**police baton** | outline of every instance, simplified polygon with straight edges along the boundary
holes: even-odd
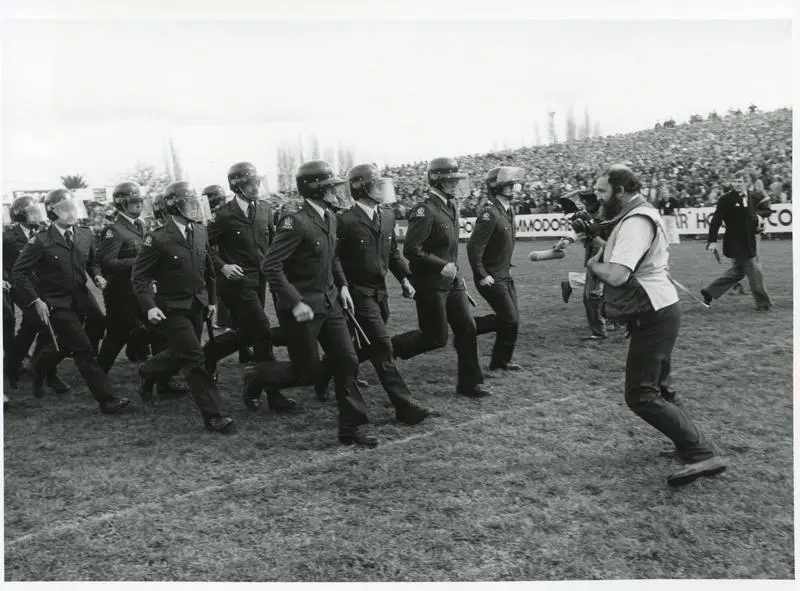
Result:
[[[209,339],[209,341],[213,347],[215,344],[215,336],[211,318],[207,313],[206,316],[205,321],[206,325]]]
[[[356,319],[354,315],[348,308],[344,308],[346,313],[353,324],[356,331],[357,339],[362,342],[366,346],[370,346],[371,343],[365,332],[361,326]]]
[[[467,298],[469,302],[473,307],[477,306],[476,302],[472,297],[467,290],[466,282],[464,278],[462,278],[462,284],[464,288]]]
[[[49,317],[48,318],[46,324],[48,328],[51,338],[55,348],[56,352],[60,353],[60,351],[54,331],[50,322]]]

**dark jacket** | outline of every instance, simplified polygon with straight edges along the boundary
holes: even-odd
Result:
[[[725,223],[725,232],[723,240],[723,254],[727,257],[734,259],[743,259],[755,257],[757,253],[756,232],[758,225],[757,208],[759,200],[758,196],[749,193],[744,199],[734,191],[730,191],[721,196],[709,224],[708,243],[713,243],[717,241],[720,224]]]
[[[217,272],[220,289],[236,284],[245,287],[257,288],[260,283],[261,266],[268,249],[274,238],[273,214],[270,205],[264,201],[256,201],[254,220],[250,223],[235,198],[223,205],[216,211],[214,219],[208,226],[208,236],[212,251],[211,255]],[[235,264],[240,266],[245,274],[243,278],[230,283],[220,271],[225,264]]]
[[[146,236],[143,247],[135,261],[132,272],[132,285],[135,294],[145,312],[156,306],[166,313],[169,310],[190,310],[195,303],[205,306],[216,303],[216,285],[214,265],[211,259],[206,229],[201,224],[193,224],[194,238],[191,248],[177,226],[171,218],[165,225],[154,230]],[[153,294],[152,283],[157,282],[157,291]]]
[[[284,215],[279,222],[274,240],[269,249],[263,263],[263,271],[276,298],[276,308],[280,310],[291,309],[302,300],[316,312],[324,312],[326,305],[335,306],[337,298],[337,288],[347,283],[336,252],[337,234],[337,216],[327,210],[324,221],[305,200],[298,211]]]
[[[136,258],[144,243],[144,228],[141,233],[130,221],[119,214],[114,222],[101,233],[101,240],[98,247],[98,259],[108,285],[104,293],[104,297],[123,294],[132,294],[131,273]]]
[[[30,243],[25,246],[13,266],[12,279],[18,304],[24,309],[40,296],[50,307],[69,308],[74,306],[85,307],[89,298],[93,299],[86,286],[87,276],[94,277],[100,275],[100,268],[96,260],[93,233],[87,228],[75,226],[71,228],[73,235],[73,244],[71,249],[54,224],[46,230],[39,233]]]
[[[513,212],[506,210],[498,200],[493,198],[487,201],[477,217],[473,231],[467,243],[467,252],[476,285],[487,276],[492,276],[495,281],[509,278],[511,263],[515,242],[516,230]]]
[[[367,296],[386,297],[385,275],[389,270],[400,282],[410,274],[408,263],[401,254],[397,245],[395,230],[395,216],[391,208],[376,208],[380,216],[380,228],[375,224],[361,206],[355,204],[352,208],[340,215],[338,219],[338,256],[351,291]]]
[[[457,275],[455,279],[449,279],[440,274],[443,267],[450,262],[457,263],[459,234],[460,228],[458,214],[451,200],[447,205],[436,195],[431,193],[426,201],[413,207],[408,217],[408,226],[404,244],[403,254],[408,259],[411,273],[411,281],[416,289],[448,290],[456,283],[462,279]]]

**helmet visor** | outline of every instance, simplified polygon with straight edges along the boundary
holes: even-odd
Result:
[[[65,222],[74,223],[81,219],[87,219],[88,217],[85,207],[82,201],[74,198],[68,198],[70,199],[65,199],[53,205],[52,210],[53,214],[57,216],[58,219]]]
[[[465,199],[471,195],[471,186],[468,174],[464,173],[457,173],[460,178],[446,178],[441,181],[442,190],[456,199]]]
[[[381,177],[370,182],[370,186],[369,197],[373,200],[380,204],[388,204],[395,203],[397,200],[392,177]],[[345,193],[348,198],[355,201],[355,195],[353,195],[349,182],[345,186]]]
[[[23,211],[27,224],[36,225],[43,223],[47,217],[43,203],[37,202],[31,202]]]
[[[211,217],[211,212],[207,197],[203,195],[194,194],[186,197],[178,203],[178,210],[184,218],[195,223],[206,223]]]
[[[509,167],[503,166],[499,169],[496,181],[498,185],[515,184],[520,184],[520,191],[521,189],[521,185],[524,181],[525,177],[525,169],[518,167]]]
[[[238,193],[239,191],[244,198],[251,200],[261,200],[269,198],[268,184],[264,175],[254,175],[243,179],[239,180],[236,186]]]

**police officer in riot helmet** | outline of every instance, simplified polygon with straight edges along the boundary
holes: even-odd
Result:
[[[234,421],[224,414],[221,400],[213,380],[204,368],[204,359],[201,342],[204,320],[213,314],[216,300],[216,279],[206,231],[201,222],[209,216],[207,203],[186,180],[170,183],[164,190],[164,203],[169,219],[164,225],[148,234],[133,266],[132,279],[133,289],[150,323],[159,326],[167,340],[168,347],[151,358],[140,367],[140,394],[146,402],[157,403],[157,395],[153,388],[160,376],[171,375],[178,369],[187,382],[192,396],[200,411],[207,429],[216,432],[228,432]],[[153,282],[157,283],[157,292],[152,291]]]
[[[410,263],[411,282],[416,289],[416,303],[419,329],[395,336],[392,340],[395,353],[400,359],[408,359],[424,352],[445,347],[448,337],[448,323],[453,330],[455,346],[458,358],[458,379],[456,389],[457,394],[469,397],[484,397],[490,395],[490,390],[482,385],[484,378],[477,356],[477,329],[475,319],[472,315],[464,281],[458,272],[459,214],[454,201],[460,184],[468,180],[468,174],[461,172],[455,158],[433,158],[428,165],[427,176],[431,189],[427,199],[413,208],[408,217],[408,226],[403,253]]]
[[[73,195],[63,188],[49,192],[44,202],[47,217],[53,222],[47,230],[39,233],[25,248],[14,265],[12,276],[23,307],[31,306],[44,325],[50,325],[58,342],[58,349],[51,343],[38,349],[32,361],[34,395],[42,396],[43,379],[67,354],[71,356],[103,413],[118,414],[130,401],[116,397],[106,375],[99,366],[93,346],[83,326],[90,306],[98,307],[86,285],[87,274],[99,288],[103,289],[107,286],[95,256],[94,238],[90,229],[77,226],[79,208]]]
[[[23,249],[38,233],[46,228],[46,216],[43,205],[32,196],[25,195],[13,200],[9,213],[13,225],[3,231],[3,266],[4,300],[8,305],[9,316],[4,327],[4,370],[9,379],[10,388],[16,388],[21,374],[23,362],[38,334],[42,335],[40,344],[45,344],[50,340],[49,333],[32,310],[22,307],[19,301],[19,296],[14,292],[11,273],[13,266]],[[46,377],[47,385],[60,394],[65,392],[70,388],[57,377],[55,370]],[[15,319],[13,308],[15,302],[22,313],[22,320],[18,332],[14,335]]]
[[[336,249],[338,218],[326,206],[338,202],[337,195],[345,181],[336,176],[330,164],[319,159],[301,164],[296,174],[297,189],[304,201],[299,211],[284,215],[277,225],[276,236],[263,263],[263,269],[271,289],[276,294],[276,309],[281,327],[286,335],[290,363],[274,361],[262,362],[245,371],[244,398],[259,398],[262,389],[277,390],[295,385],[311,385],[323,373],[323,367],[319,357],[317,343],[321,344],[333,368],[338,415],[338,438],[341,444],[375,446],[379,441],[367,428],[367,411],[356,382],[359,362],[349,334],[343,308],[353,311],[353,303]]]
[[[473,231],[467,243],[467,252],[476,287],[495,312],[496,337],[489,366],[489,370],[516,371],[522,368],[511,360],[516,344],[519,322],[519,310],[515,285],[510,270],[516,235],[514,215],[511,205],[513,198],[521,193],[524,169],[516,167],[500,166],[490,170],[486,178],[486,187],[489,198],[478,213]]]

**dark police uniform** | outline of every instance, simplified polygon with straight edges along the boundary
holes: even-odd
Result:
[[[477,217],[474,229],[467,243],[467,252],[476,287],[495,312],[497,334],[491,357],[490,369],[499,368],[511,361],[516,344],[519,322],[519,314],[517,296],[513,279],[510,274],[511,260],[514,250],[516,231],[513,212],[502,205],[498,199],[492,198],[487,201]],[[481,280],[490,275],[494,280],[494,284],[490,286],[479,285]]]
[[[9,316],[4,321],[4,371],[9,377],[12,387],[16,386],[23,361],[33,343],[40,331],[45,330],[36,313],[22,306],[12,286],[11,292],[4,292],[4,313]],[[15,224],[3,231],[3,279],[13,285],[12,269],[23,248],[28,244],[29,240],[20,224]],[[16,322],[13,306],[15,302],[23,314],[19,330],[14,334]],[[30,241],[37,235],[36,230],[30,230]],[[48,339],[49,335],[45,334],[42,339]]]
[[[427,351],[444,347],[448,338],[447,323],[453,328],[454,342],[458,357],[458,392],[467,391],[484,381],[477,354],[477,333],[475,320],[472,315],[462,277],[458,273],[454,279],[445,278],[440,272],[449,261],[457,265],[458,255],[459,225],[458,213],[453,202],[444,200],[432,189],[431,194],[426,201],[415,206],[410,212],[403,253],[410,263],[411,281],[416,290],[416,301],[419,329],[395,336],[392,341],[395,354],[402,359],[407,359]]]
[[[410,398],[410,393],[394,362],[391,339],[386,326],[390,312],[385,277],[388,270],[400,281],[410,275],[408,264],[398,249],[395,232],[395,218],[391,208],[376,207],[373,220],[368,213],[358,203],[338,217],[338,255],[354,302],[355,316],[370,341],[371,346],[358,352],[360,361],[370,358],[382,385],[396,409],[404,409],[413,404]]]
[[[32,364],[34,371],[34,387],[37,381],[36,375],[46,375],[55,370],[57,365],[67,354],[71,354],[85,382],[103,410],[116,401],[106,375],[98,365],[95,349],[84,327],[84,318],[88,324],[91,318],[96,318],[100,308],[86,285],[86,274],[94,278],[101,273],[96,260],[93,233],[87,228],[75,226],[68,230],[72,236],[72,245],[53,223],[48,229],[39,233],[22,251],[13,268],[12,275],[19,303],[26,309],[39,297],[50,307],[50,323],[58,339],[60,353],[49,342],[47,346],[37,348]]]
[[[218,297],[223,301],[236,322],[236,330],[221,335],[204,347],[208,371],[215,371],[217,361],[246,346],[253,345],[256,360],[274,360],[270,335],[270,322],[265,312],[266,278],[261,269],[262,263],[274,235],[273,218],[270,205],[264,201],[252,201],[253,215],[252,220],[243,212],[236,197],[216,210],[214,221],[209,224],[208,235],[217,277]],[[238,280],[228,280],[220,270],[227,264],[238,264],[245,276]]]
[[[338,289],[347,283],[336,252],[337,232],[337,217],[327,210],[323,219],[307,201],[299,210],[282,217],[277,226],[276,236],[263,262],[263,271],[274,294],[278,318],[286,338],[290,362],[261,362],[254,367],[255,384],[275,389],[298,385],[311,385],[322,370],[318,352],[319,342],[333,367],[340,436],[351,434],[358,425],[367,423],[366,409],[360,392],[356,384],[358,361],[348,330],[345,317],[338,299]],[[311,307],[315,318],[306,322],[297,322],[291,310],[301,301]]]
[[[124,214],[119,214],[114,222],[103,231],[98,251],[98,259],[108,284],[103,293],[108,327],[98,355],[98,361],[102,369],[108,373],[122,348],[127,344],[130,332],[147,322],[133,290],[131,282],[131,274],[134,262],[144,243],[144,227],[141,219],[136,219],[133,224]]]
[[[179,370],[189,385],[191,394],[205,420],[222,416],[222,402],[211,377],[205,370],[201,338],[207,305],[215,303],[215,274],[205,228],[199,224],[188,224],[186,239],[174,220],[170,219],[166,224],[147,235],[132,269],[132,286],[138,300],[145,313],[156,306],[167,316],[159,325],[168,343],[167,348],[150,358],[140,370],[145,379],[155,381]],[[153,293],[152,284],[157,282],[157,292]]]
[[[764,285],[763,272],[757,254],[757,243],[758,215],[760,196],[752,193],[741,195],[735,191],[731,191],[720,197],[709,225],[708,243],[716,243],[720,226],[724,221],[725,231],[723,239],[723,254],[733,261],[731,267],[702,291],[707,303],[719,297],[747,276],[749,280],[751,291],[758,309],[771,309],[772,303]]]

